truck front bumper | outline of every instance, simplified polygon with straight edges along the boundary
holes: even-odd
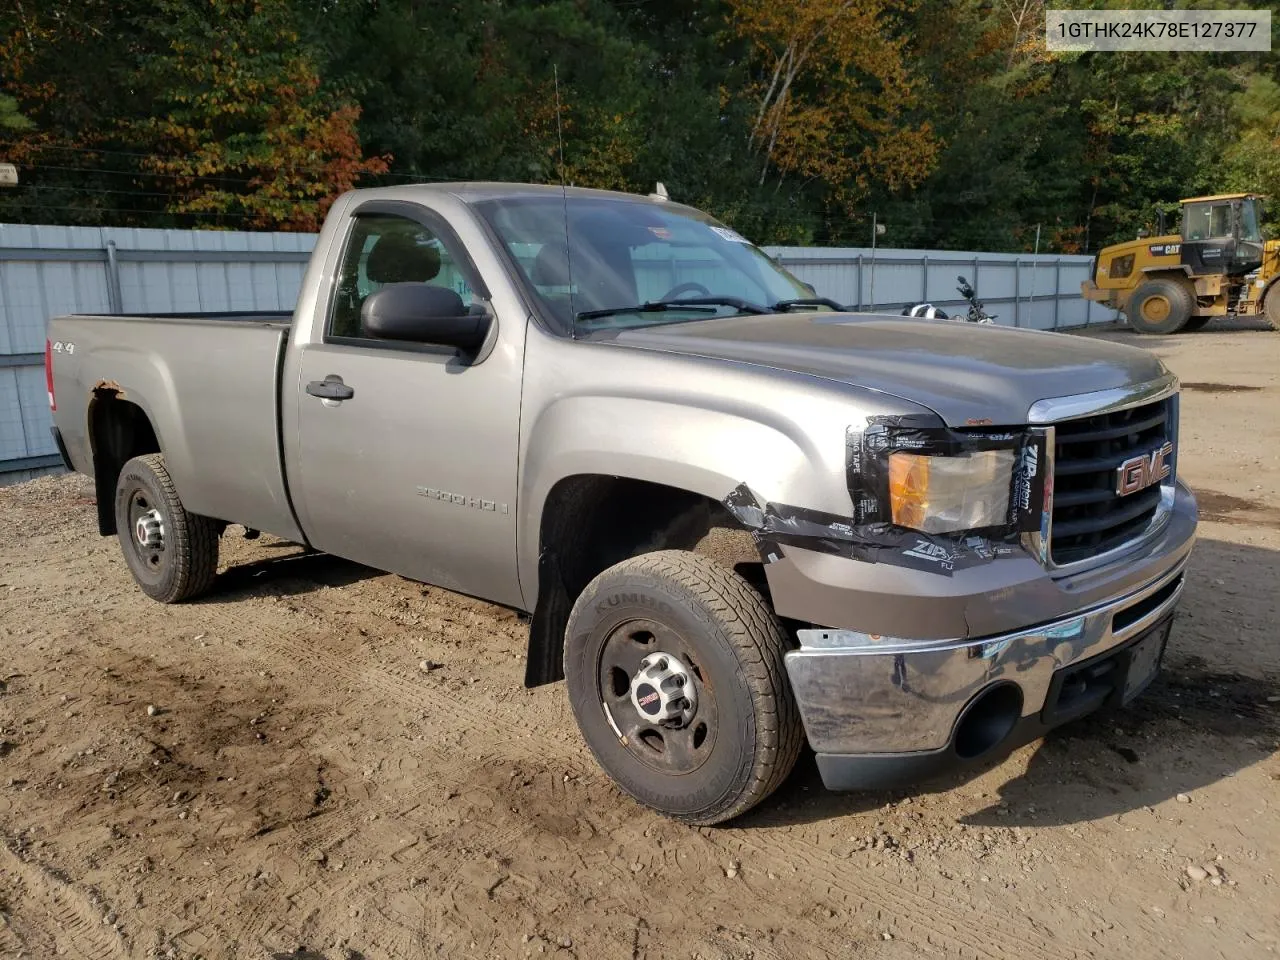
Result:
[[[1141,692],[1157,672],[1181,591],[1195,528],[1195,502],[1181,485],[1173,521],[1140,553],[1087,574],[1055,581],[1040,568],[1038,582],[1020,585],[1045,602],[1041,607],[1052,619],[1034,626],[985,632],[980,638],[937,639],[924,596],[915,602],[918,631],[889,635],[835,627],[799,630],[801,646],[785,655],[786,668],[825,786],[834,790],[902,785],[991,760],[1062,724],[1105,706],[1124,704]],[[1019,594],[1018,586],[993,591],[971,593],[964,608],[977,621],[973,604]],[[912,571],[899,571],[899,589],[909,596]],[[1027,615],[1029,604],[1020,601],[1005,608]],[[910,617],[896,604],[894,620],[903,625]],[[774,586],[792,581],[784,574]]]

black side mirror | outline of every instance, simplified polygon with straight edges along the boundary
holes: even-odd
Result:
[[[367,297],[361,309],[362,327],[366,335],[375,338],[452,346],[471,353],[478,350],[487,336],[492,320],[488,313],[469,313],[458,294],[449,288],[410,282],[389,285]]]

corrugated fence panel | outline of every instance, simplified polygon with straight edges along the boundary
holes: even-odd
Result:
[[[873,252],[868,248],[800,248],[768,247],[767,252],[823,295],[866,311],[897,313],[910,303],[929,302],[951,313],[968,311],[957,289],[959,276],[964,276],[1000,324],[1039,329],[1058,329],[1113,320],[1115,314],[1082,299],[1079,286],[1089,276],[1090,256],[977,253],[950,251],[883,249]]]
[[[43,367],[46,322],[50,316],[69,313],[289,310],[294,306],[316,236],[311,234],[70,227],[0,224],[0,472],[45,468],[58,462],[50,432]],[[770,254],[821,294],[856,309],[898,312],[905,305],[926,300],[952,313],[965,310],[956,288],[956,276],[965,275],[999,323],[1042,329],[1062,328],[1113,319],[1111,313],[1081,299],[1079,285],[1088,275],[1090,258],[914,250],[844,248],[766,248]],[[692,256],[688,259],[657,258],[637,263],[642,298],[655,299],[681,283],[714,281],[717,270]]]
[[[28,456],[28,448],[23,420],[23,410],[19,398],[16,368],[0,368],[0,464],[7,460],[15,460]]]
[[[296,299],[315,235],[115,228],[97,228],[0,224],[0,473],[46,468],[59,462],[52,439],[43,368],[46,323],[50,316],[69,313],[140,313],[275,310],[290,309]]]

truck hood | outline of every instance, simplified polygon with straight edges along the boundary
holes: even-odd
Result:
[[[952,427],[981,422],[1014,426],[1027,421],[1029,407],[1038,400],[1127,386],[1157,379],[1168,371],[1149,351],[1090,338],[952,321],[865,314],[805,313],[739,316],[624,330],[609,338],[617,345],[750,364],[835,380],[889,394],[932,409]]]

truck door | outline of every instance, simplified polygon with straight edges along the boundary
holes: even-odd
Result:
[[[1230,200],[1185,204],[1183,212],[1183,241],[1181,245],[1181,261],[1190,271],[1193,276],[1202,276],[1228,273],[1234,250],[1233,212]]]
[[[503,603],[521,602],[515,562],[517,453],[524,333],[522,316],[495,316],[497,344],[472,361],[452,348],[371,338],[361,325],[361,305],[371,293],[391,283],[421,283],[453,288],[469,310],[493,310],[475,266],[449,222],[422,205],[382,202],[363,204],[352,219],[342,251],[330,301],[324,306],[323,335],[302,347],[296,384],[297,434],[288,476],[304,530],[317,549],[412,578]]]

